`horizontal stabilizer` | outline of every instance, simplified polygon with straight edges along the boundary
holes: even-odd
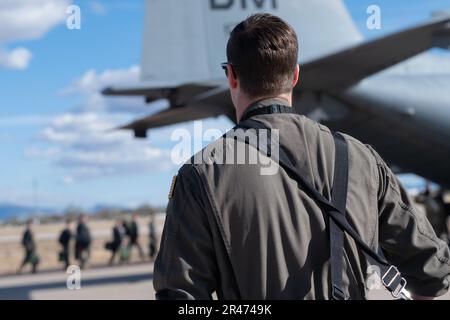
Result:
[[[168,99],[172,105],[176,106],[187,102],[192,97],[217,87],[217,83],[206,83],[208,84],[194,83],[186,84],[177,86],[173,85],[152,85],[143,83],[137,86],[131,87],[121,87],[117,88],[113,87],[109,87],[103,90],[101,94],[108,96],[141,96],[145,97],[147,102],[151,102],[160,99]]]
[[[136,138],[145,138],[148,129],[161,127],[189,121],[190,121],[223,115],[226,115],[234,121],[235,115],[234,109],[231,104],[231,100],[229,96],[229,90],[225,87],[218,87],[197,96],[193,99],[187,105],[179,107],[170,106],[169,108],[157,113],[135,121],[120,128],[121,129],[129,129],[134,130]]]

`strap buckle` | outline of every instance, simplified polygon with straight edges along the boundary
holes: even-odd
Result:
[[[407,282],[401,275],[399,271],[395,266],[391,266],[381,279],[383,284],[386,288],[392,295],[394,298],[398,299],[411,300],[411,296],[409,292],[405,289]]]
[[[335,300],[346,300],[345,294],[341,289],[334,285],[332,285],[332,298]]]
[[[400,295],[399,299],[404,300],[413,300],[410,292],[403,287],[401,291],[399,293],[399,297]],[[405,281],[405,286],[406,284],[406,279]]]

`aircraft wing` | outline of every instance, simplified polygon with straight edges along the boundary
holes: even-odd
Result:
[[[189,101],[186,105],[179,107],[169,107],[169,108],[141,119],[137,120],[122,127],[119,129],[130,129],[134,131],[136,137],[141,138],[145,138],[148,129],[161,127],[179,123],[223,115],[226,115],[232,119],[235,119],[235,112],[229,96],[229,91],[227,87],[220,86],[198,95]]]
[[[367,77],[423,52],[433,47],[443,47],[450,48],[450,16],[446,16],[418,26],[408,29],[371,41],[356,45],[333,54],[328,55],[314,60],[301,65],[301,74],[299,90],[316,91],[328,91],[344,89]]]

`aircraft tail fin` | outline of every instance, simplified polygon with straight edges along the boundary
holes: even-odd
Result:
[[[341,0],[192,0],[188,1],[170,0],[147,0],[141,68],[142,82],[172,82],[176,83],[205,81],[224,78],[223,73],[219,67],[220,63],[226,60],[225,51],[229,33],[235,25],[251,14],[258,12],[267,12],[281,17],[291,24],[299,36],[301,61],[311,60],[342,49],[362,39],[346,9]]]

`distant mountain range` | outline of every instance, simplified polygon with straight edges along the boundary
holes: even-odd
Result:
[[[15,217],[19,218],[23,218],[31,215],[36,213],[36,211],[40,212],[44,211],[40,209],[36,210],[35,208],[24,206],[12,204],[4,203],[0,203],[0,220],[3,220]]]
[[[89,208],[80,209],[76,207],[68,207],[64,209],[58,208],[47,208],[43,207],[35,208],[30,206],[8,203],[0,203],[0,221],[4,221],[12,218],[16,218],[20,220],[24,220],[31,216],[39,216],[43,217],[46,216],[63,215],[69,211],[73,210],[77,212],[81,211],[88,214],[97,214],[103,211],[116,211],[127,212],[136,210],[140,207],[133,208],[128,206],[109,204],[97,204]],[[158,212],[163,212],[167,209],[164,207],[152,207]]]
[[[124,206],[115,205],[97,204],[88,210],[88,212],[93,213],[97,213],[104,210],[112,210],[123,211],[130,210],[131,208]]]
[[[12,218],[25,219],[30,216],[35,215],[44,216],[49,215],[62,214],[66,211],[64,210],[52,208],[35,208],[27,206],[8,203],[0,203],[0,220],[6,220]],[[119,206],[98,204],[89,209],[85,210],[86,213],[94,214],[99,212],[103,210],[116,210],[121,211],[130,209],[124,206]]]

